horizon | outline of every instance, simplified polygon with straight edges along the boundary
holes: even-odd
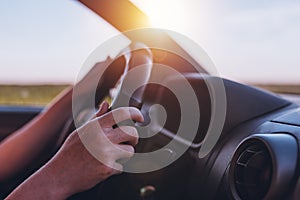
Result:
[[[242,3],[236,0],[219,1],[215,0],[174,0],[170,5],[170,1],[162,0],[161,9],[169,8],[175,13],[181,10],[187,10],[180,15],[181,21],[167,20],[169,24],[160,24],[165,28],[173,30],[185,35],[204,48],[215,63],[221,76],[238,82],[256,84],[300,84],[300,58],[298,54],[300,50],[300,3],[295,0],[288,0],[283,2],[278,0],[250,1]],[[0,34],[0,84],[73,84],[82,64],[91,51],[111,37],[119,33],[113,28],[108,26],[107,22],[77,2],[68,0],[38,1],[31,0],[19,2],[13,1],[0,1],[0,26],[2,30]],[[151,16],[151,11],[146,11],[148,0],[140,0],[139,7]],[[166,13],[165,19],[172,17],[172,13]],[[146,2],[143,9],[142,2]]]

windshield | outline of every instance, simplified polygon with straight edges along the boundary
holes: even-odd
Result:
[[[25,1],[0,1],[0,22],[1,26],[0,37],[0,84],[73,84],[82,64],[92,51],[106,40],[120,33],[107,22],[84,6],[78,2],[66,0],[38,1],[33,0]],[[125,46],[121,46],[120,49],[113,49],[113,51],[108,51],[98,60],[105,60],[107,56],[113,56]]]
[[[147,14],[155,27],[172,30],[184,35],[191,39],[201,46],[213,60],[221,76],[236,81],[258,85],[268,85],[268,89],[278,92],[299,93],[300,56],[298,55],[300,51],[300,2],[296,0],[278,1],[280,0],[248,1],[227,0],[223,1],[193,0],[131,0],[134,4]],[[35,92],[36,88],[19,88],[19,85],[60,85],[52,93],[47,90],[50,95],[41,105],[45,104],[67,85],[73,84],[83,63],[94,49],[110,38],[121,33],[106,21],[78,2],[67,0],[37,1],[32,0],[24,1],[0,1],[0,23],[1,27],[0,36],[0,84],[5,85],[4,90],[1,85],[0,104],[15,104],[10,97],[24,101]],[[124,37],[125,43],[118,48],[106,52],[100,60],[117,54],[129,41]],[[183,46],[190,55],[194,56],[198,54],[187,47]],[[46,91],[46,88],[39,88],[36,96],[41,96],[40,91]],[[274,90],[270,85],[275,85],[278,90]],[[16,95],[11,92],[16,90]]]
[[[175,0],[171,1],[167,0],[131,0],[149,16],[154,26],[173,30],[185,35],[193,40],[205,49],[207,53],[215,63],[221,76],[242,82],[257,84],[300,84],[300,58],[299,54],[300,50],[300,2],[297,0],[288,0],[284,1],[276,0],[249,1],[227,0]]]

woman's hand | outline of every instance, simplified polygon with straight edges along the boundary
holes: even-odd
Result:
[[[130,119],[139,122],[143,122],[143,117],[140,111],[135,108],[119,108],[107,113],[108,104],[104,102],[95,117],[80,128],[74,131],[68,138],[56,155],[42,168],[17,188],[7,199],[27,198],[32,199],[64,199],[76,193],[89,189],[110,176],[122,172],[122,166],[117,160],[131,158],[134,153],[134,147],[138,141],[138,134],[136,128],[129,126],[122,126],[117,128],[113,128],[114,125],[122,121]]]
[[[139,122],[143,122],[143,117],[139,110],[135,108],[119,108],[92,120],[71,134],[64,144],[61,149],[51,162],[54,170],[54,174],[58,175],[58,181],[65,180],[68,187],[69,193],[76,193],[90,188],[114,174],[122,172],[122,165],[116,161],[120,159],[125,158],[130,158],[134,153],[134,147],[138,141],[138,133],[134,127],[126,126],[120,127],[113,129],[112,126],[124,120],[131,119]]]

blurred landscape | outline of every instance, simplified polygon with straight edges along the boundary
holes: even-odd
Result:
[[[272,92],[284,94],[300,94],[300,85],[255,85],[255,86]]]
[[[0,105],[18,105],[39,106],[44,106],[48,103],[57,95],[67,87],[69,86],[67,85],[30,85],[26,86],[12,85],[0,85]]]
[[[48,103],[57,95],[69,85],[28,85],[24,86],[14,85],[0,85],[0,105],[15,105],[40,106],[44,106]],[[300,85],[256,85],[256,86],[273,92],[285,94],[300,94]]]

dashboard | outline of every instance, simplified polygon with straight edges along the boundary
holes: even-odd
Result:
[[[183,73],[185,78],[196,92],[202,119],[197,122],[197,132],[195,136],[191,136],[185,131],[178,134],[178,130],[182,122],[179,101],[174,92],[165,86],[169,84],[175,87],[184,90],[181,76],[174,76],[167,79],[165,84],[160,85],[150,84],[147,89],[152,95],[146,96],[141,107],[142,112],[147,115],[151,106],[159,104],[165,108],[166,116],[165,123],[161,125],[150,123],[150,130],[159,130],[158,133],[148,138],[141,138],[136,151],[142,153],[160,151],[160,158],[139,161],[134,159],[128,163],[129,167],[140,167],[142,162],[146,166],[159,167],[162,160],[171,164],[160,169],[142,173],[125,173],[120,176],[110,178],[101,185],[101,199],[208,199],[296,199],[300,198],[299,161],[300,115],[300,109],[298,104],[280,96],[260,89],[217,77],[196,73]],[[223,81],[226,98],[226,113],[221,133],[212,149],[204,156],[199,153],[209,138],[207,135],[209,131],[214,109],[212,105],[218,95],[212,95],[210,89],[218,86],[217,81]],[[114,192],[115,188],[119,188],[119,193]],[[194,121],[191,117],[187,121]]]

